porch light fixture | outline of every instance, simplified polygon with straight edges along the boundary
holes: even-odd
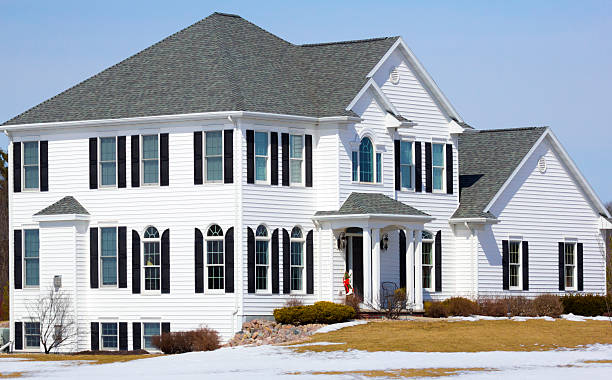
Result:
[[[386,234],[383,234],[381,239],[380,244],[381,249],[386,251],[388,248],[389,238],[388,233],[384,233]]]
[[[342,232],[338,235],[337,242],[337,246],[338,250],[343,251],[346,247],[346,236],[344,232]]]

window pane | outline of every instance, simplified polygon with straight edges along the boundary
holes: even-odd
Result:
[[[261,290],[263,290],[267,289],[267,267],[265,266],[256,266],[256,289]]]
[[[380,153],[377,153],[376,156],[376,182],[378,183],[382,182],[382,158]]]
[[[256,157],[256,180],[262,181],[266,181],[267,179],[267,158],[265,157]]]
[[[26,258],[25,261],[26,271],[25,285],[30,286],[39,286],[39,258]]]
[[[302,161],[300,160],[291,160],[290,163],[290,182],[293,183],[301,183],[302,181]]]
[[[101,163],[101,185],[105,186],[108,185],[115,185],[116,183],[116,164],[113,162],[107,162],[105,163]]]
[[[519,256],[520,246],[520,242],[511,241],[509,244],[509,262],[512,264],[519,264],[520,260]]]
[[[566,266],[565,269],[565,286],[566,288],[570,288],[574,287],[574,270],[573,266]]]
[[[509,269],[510,271],[510,284],[508,284],[512,287],[518,287],[519,285],[519,266],[517,265],[510,265]]]
[[[25,345],[28,347],[40,347],[40,323],[36,322],[26,322],[24,325]]]
[[[147,349],[158,349],[152,343],[152,337],[154,336],[161,335],[160,332],[160,324],[158,323],[144,323],[143,330],[144,344],[144,348]]]
[[[102,281],[103,285],[116,285],[116,280],[117,276],[116,271],[116,259],[108,257],[101,258],[102,262]]]
[[[117,323],[102,323],[102,348],[117,348]]]
[[[302,158],[303,146],[303,138],[302,136],[298,136],[290,135],[290,158]]]
[[[38,188],[39,184],[38,166],[26,166],[24,167],[25,175],[25,188],[31,189],[32,188]]]
[[[358,181],[358,152],[352,152],[352,180],[354,181]]]
[[[39,257],[39,230],[25,230],[25,258],[34,257]]]
[[[301,238],[303,237],[301,229],[298,227],[294,227],[291,232],[291,238]]]
[[[428,266],[429,267],[424,267],[422,268],[423,272],[423,278],[422,276],[423,284],[423,288],[431,288],[431,275],[432,267]]]
[[[210,265],[216,264],[221,265],[223,264],[223,240],[214,240],[212,241],[207,241],[207,264]]]
[[[101,228],[102,242],[102,249],[101,256],[112,257],[116,256],[117,241],[116,240],[116,228]]]
[[[433,166],[444,166],[444,162],[443,151],[444,145],[442,144],[434,144],[432,145],[433,157]]]
[[[360,176],[360,181],[365,182],[373,182],[373,149],[371,141],[367,138],[363,138],[361,142],[359,150]]]
[[[291,261],[291,265],[294,265],[299,266],[303,265],[302,254],[302,247],[303,243],[301,242],[291,242],[291,255],[290,259]]]
[[[224,289],[224,266],[208,266],[208,289]]]
[[[260,156],[267,156],[268,154],[268,134],[264,132],[256,132],[255,135],[255,155]]]
[[[565,243],[565,264],[568,265],[573,265],[574,263],[574,244],[569,243]]]
[[[158,161],[156,160],[150,160],[148,161],[144,161],[143,165],[144,167],[144,183],[157,183],[158,181]]]
[[[144,266],[156,266],[160,265],[160,242],[144,242]]]
[[[24,146],[24,151],[23,155],[24,159],[24,165],[38,165],[38,142],[26,142],[22,145]]]
[[[302,278],[303,268],[299,267],[292,267],[291,270],[291,290],[299,291],[302,290]]]
[[[116,161],[116,145],[114,136],[109,138],[100,138],[100,161]]]
[[[217,131],[213,132],[206,132],[206,156],[220,156],[222,153],[222,135],[221,131]]]
[[[145,290],[160,290],[160,267],[145,267]]]
[[[400,146],[400,164],[411,165],[412,165],[412,142],[407,142],[401,141]]]
[[[159,238],[159,234],[158,230],[154,227],[148,227],[144,234],[144,238]]]
[[[207,181],[222,181],[222,157],[207,157],[206,159]]]
[[[400,169],[401,171],[401,186],[404,188],[412,188],[411,173],[411,168],[413,167],[406,165],[401,165]]]
[[[432,257],[431,252],[423,252],[422,259],[422,264],[425,265],[432,265]]]
[[[267,265],[268,263],[268,241],[256,241],[256,264]]]
[[[443,181],[442,177],[443,173],[443,169],[441,168],[433,168],[433,188],[437,190],[441,190],[442,188]]]
[[[150,135],[142,137],[143,147],[143,159],[158,159],[158,135]]]
[[[260,237],[264,237],[268,236],[267,230],[265,226],[263,225],[259,225],[256,230],[256,236]]]

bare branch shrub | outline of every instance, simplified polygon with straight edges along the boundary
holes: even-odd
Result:
[[[28,317],[31,322],[40,324],[40,341],[46,354],[57,348],[61,347],[66,342],[77,336],[77,325],[70,311],[71,302],[70,297],[61,290],[56,291],[51,287],[46,295],[42,295],[37,299],[27,304]]]

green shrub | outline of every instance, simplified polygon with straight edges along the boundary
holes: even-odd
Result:
[[[355,317],[355,310],[350,306],[325,301],[315,302],[315,305],[286,307],[274,310],[274,316],[277,323],[286,324],[300,325],[318,323],[323,324],[330,324],[348,321]]]
[[[531,301],[531,310],[530,314],[533,316],[548,316],[552,317],[557,318],[563,313],[563,306],[559,297],[555,295],[551,294],[544,294],[537,297]]]
[[[448,316],[448,309],[444,306],[442,302],[436,301],[429,301],[424,303],[424,307],[425,311],[424,315],[427,317],[436,318],[443,318]]]
[[[448,315],[455,316],[468,316],[478,314],[479,308],[477,303],[466,298],[460,297],[454,297],[447,299],[442,302],[447,311]]]
[[[612,298],[610,295],[606,296],[587,294],[583,295],[575,294],[561,296],[561,302],[563,306],[563,312],[567,314],[571,313],[576,315],[589,316],[598,316],[608,314],[608,307],[605,302],[612,307]]]

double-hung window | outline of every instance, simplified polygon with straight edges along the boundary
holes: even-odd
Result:
[[[158,350],[158,348],[153,345],[152,341],[153,337],[161,335],[160,323],[143,323],[143,348],[150,351],[153,350]]]
[[[144,279],[144,290],[147,291],[158,292],[161,288],[161,270],[160,241],[160,236],[158,230],[154,227],[150,226],[146,230],[143,236],[143,257]]]
[[[290,184],[303,184],[303,159],[304,137],[301,135],[290,135],[289,138],[290,150],[289,148],[290,170]]]
[[[223,232],[220,226],[215,224],[209,227],[206,238],[206,251],[207,283],[207,289],[212,290],[224,290],[224,247]]]
[[[433,288],[433,284],[434,250],[434,244],[433,235],[427,231],[423,231],[422,234],[422,285],[423,289],[430,290]]]
[[[383,171],[382,168],[382,153],[378,152],[375,152],[374,146],[371,139],[367,137],[362,138],[359,146],[359,150],[351,153],[352,169],[352,179],[354,182],[371,183],[381,183]]]
[[[565,242],[564,247],[564,274],[565,290],[576,290],[576,251],[576,243],[572,242]]]
[[[40,348],[40,322],[25,322],[24,325],[25,348]]]
[[[117,323],[101,323],[101,341],[103,350],[118,350],[118,328]]]
[[[221,182],[223,179],[223,146],[222,131],[211,131],[205,133],[205,160],[206,182]]]
[[[25,190],[37,190],[39,187],[39,144],[36,140],[35,142],[23,142],[23,169],[24,173],[23,178],[23,186]]]
[[[521,241],[511,240],[509,242],[509,285],[510,289],[521,289],[521,263],[521,254],[522,246]]]
[[[400,141],[400,165],[401,187],[403,189],[409,189],[413,188],[413,170],[414,166],[413,159],[413,143],[408,141]]]
[[[142,135],[142,180],[144,185],[154,185],[159,184],[159,138],[157,134],[155,135]]]
[[[437,144],[433,143],[432,146],[432,155],[433,187],[433,191],[444,191],[445,182],[444,175],[445,169],[444,144]]]
[[[290,241],[290,280],[291,292],[299,293],[304,291],[305,263],[304,254],[304,239],[302,231],[299,227],[294,227],[291,232]]]
[[[255,269],[256,291],[259,292],[266,292],[270,289],[269,284],[270,274],[269,236],[267,228],[263,225],[258,226],[256,231],[255,252]]]
[[[111,227],[109,228],[101,228],[101,243],[100,256],[101,264],[100,262],[101,272],[101,282],[103,286],[117,286],[117,231],[116,227]]]
[[[111,187],[116,185],[117,172],[116,174],[117,167],[116,162],[117,158],[116,139],[115,137],[100,138],[99,166],[100,180],[101,187]]]
[[[255,158],[255,176],[256,182],[261,183],[267,183],[268,179],[268,164],[269,150],[268,141],[269,141],[267,132],[254,132]]]
[[[34,287],[39,286],[39,230],[25,230],[24,233],[25,242],[24,247],[25,282],[25,286]]]

